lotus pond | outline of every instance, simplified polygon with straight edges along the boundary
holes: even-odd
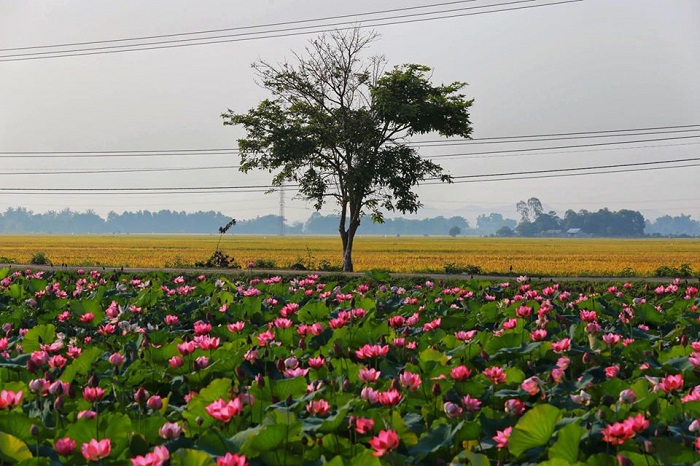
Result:
[[[312,275],[294,278],[268,277],[169,276],[161,273],[137,275],[90,270],[74,272],[0,271],[0,460],[1,464],[208,465],[546,464],[629,465],[691,464],[700,462],[700,332],[698,287],[679,280],[645,289],[622,283],[583,293],[552,283],[540,287],[524,278],[501,283],[475,281],[397,285],[381,274],[340,284]]]

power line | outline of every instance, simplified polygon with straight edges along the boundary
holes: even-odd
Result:
[[[146,40],[195,35],[263,28],[323,21],[362,16],[367,16],[404,11],[432,8],[457,4],[472,3],[479,0],[460,0],[455,1],[408,7],[390,9],[359,13],[329,16],[302,20],[287,21],[272,23],[265,23],[256,25],[195,31],[189,32],[156,35],[93,41],[43,45],[8,48],[0,49],[0,52],[47,48],[53,48],[77,46],[131,41]]]
[[[467,142],[476,141],[503,140],[513,139],[530,138],[565,136],[572,136],[598,134],[603,134],[623,132],[640,131],[652,131],[669,129],[692,128],[700,127],[700,124],[692,124],[688,125],[677,125],[621,129],[590,131],[555,133],[536,134],[526,135],[502,136],[471,139],[462,139]],[[424,142],[442,141],[445,139],[441,139],[439,140],[430,140]],[[571,139],[579,139],[574,137]],[[625,136],[621,134],[620,136]]]
[[[177,193],[200,192],[225,192],[231,190],[238,192],[251,189],[258,190],[252,192],[265,192],[265,190],[277,191],[281,187],[273,185],[249,185],[244,186],[176,187],[113,188],[0,188],[2,192],[61,193],[85,194],[92,193],[108,193],[112,194],[131,193],[170,192]],[[602,170],[616,168],[623,168],[614,173],[633,171],[642,171],[629,167],[635,167],[695,161],[700,161],[700,157],[631,163],[582,167],[513,172],[505,172],[488,174],[452,176],[456,183],[461,183],[476,179],[480,181],[488,181],[488,178],[521,175],[539,175],[556,173],[562,177],[569,172],[589,170]],[[655,167],[659,169],[665,169],[695,166],[700,164],[692,164],[664,167]],[[285,185],[285,188],[298,188],[300,185]],[[429,182],[423,184],[442,184]],[[435,180],[438,178],[431,178],[427,181]],[[485,178],[487,180],[479,180]]]
[[[428,18],[421,18],[370,24],[362,24],[345,27],[335,27],[331,29],[321,29],[293,32],[297,29],[310,29],[310,26],[305,27],[282,29],[278,31],[260,32],[254,34],[267,34],[251,37],[237,37],[226,39],[209,40],[205,39],[195,39],[201,41],[194,43],[169,43],[173,42],[183,42],[187,40],[169,41],[163,45],[148,46],[148,44],[115,46],[103,47],[55,52],[41,52],[0,56],[0,62],[20,61],[93,55],[176,48],[204,45],[235,42],[323,33],[353,29],[357,28],[361,29],[374,27],[404,24],[487,14],[536,8],[580,2],[584,0],[562,0],[562,1],[525,6],[505,8],[487,11],[455,14]],[[477,8],[486,8],[534,1],[536,0],[520,0]],[[427,13],[389,17],[370,21],[382,21],[386,19],[393,19],[398,17],[421,16],[428,14],[438,14],[442,12]],[[351,23],[347,21],[340,23],[319,25],[316,27],[328,27]],[[131,47],[114,50],[120,47]],[[239,34],[231,36],[239,36],[244,34]]]
[[[676,125],[674,126],[665,126],[594,131],[561,133],[555,133],[509,136],[501,136],[488,138],[466,139],[456,141],[466,145],[479,144],[496,144],[503,140],[508,140],[512,143],[521,142],[539,142],[538,140],[525,138],[545,138],[561,136],[569,136],[551,140],[584,139],[593,138],[634,136],[643,135],[666,134],[700,131],[700,125]],[[116,156],[125,156],[129,154],[161,156],[172,155],[184,155],[192,153],[198,155],[234,155],[240,152],[237,148],[211,148],[193,149],[186,149],[123,150],[68,151],[0,151],[0,156],[44,155],[61,156],[85,155],[90,157],[101,156],[111,157]],[[420,145],[424,143],[443,142],[447,144],[455,139],[418,141],[407,143],[411,145]],[[609,134],[621,132],[637,132],[633,134]],[[664,129],[675,130],[679,131],[669,131],[655,132]],[[583,138],[578,135],[592,135]],[[681,130],[680,128],[698,128]],[[600,133],[602,136],[593,136]]]
[[[615,168],[621,168],[643,166],[656,165],[668,163],[677,163],[695,161],[700,161],[700,157],[691,157],[693,158],[688,158],[669,160],[630,163],[605,165],[589,167],[578,167],[529,171],[510,172],[491,174],[465,175],[451,177],[454,179],[463,179],[478,178],[500,176],[520,175],[527,174],[537,174],[563,172],[568,172],[584,170],[610,169]]]
[[[611,138],[617,138],[635,136],[658,135],[696,132],[700,131],[700,127],[696,129],[691,129],[667,131],[652,131],[618,134],[584,135],[579,136],[557,137],[546,137],[530,139],[518,139],[504,138],[500,140],[490,141],[479,139],[448,139],[410,142],[410,145],[426,147],[437,147],[459,145],[505,144],[525,143],[530,142],[561,141],[568,140]]]
[[[183,167],[157,168],[143,168],[121,169],[105,169],[83,170],[68,170],[46,171],[5,172],[0,172],[0,176],[7,175],[63,175],[68,174],[72,175],[81,174],[100,174],[123,173],[158,172],[188,171],[203,170],[235,169],[241,167],[238,165],[223,165],[225,166]]]
[[[466,153],[461,153],[434,155],[427,157],[431,159],[448,158],[479,158],[471,156],[491,155],[493,154],[516,153],[560,149],[578,148],[587,147],[598,147],[614,145],[630,144],[639,143],[661,141],[691,139],[700,137],[700,135],[694,136],[678,136],[666,138],[648,139],[644,139],[629,141],[621,141],[601,143],[584,144],[572,145],[532,148],[514,149],[478,152]]]
[[[665,167],[656,167],[636,168],[617,170],[602,171],[598,172],[574,173],[553,174],[545,175],[526,176],[503,178],[494,178],[475,180],[465,180],[455,181],[454,184],[473,183],[495,181],[529,180],[533,179],[556,178],[579,176],[623,173],[635,172],[650,171],[691,167],[695,167],[700,166],[700,164],[684,164],[686,165],[681,165]],[[442,184],[440,183],[424,183],[427,185]]]

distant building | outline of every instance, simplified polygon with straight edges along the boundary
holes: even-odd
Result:
[[[590,235],[581,229],[579,228],[571,228],[566,231],[566,236],[569,237],[578,238],[589,237]]]

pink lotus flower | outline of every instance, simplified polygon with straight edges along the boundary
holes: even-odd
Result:
[[[362,417],[358,418],[351,416],[350,419],[350,423],[351,427],[354,427],[355,431],[359,434],[365,434],[371,432],[374,427],[374,420],[370,418],[366,418]]]
[[[475,412],[479,410],[481,406],[481,401],[477,399],[472,397],[468,394],[468,395],[464,396],[461,401],[466,410],[471,412]]]
[[[318,400],[313,400],[309,402],[306,406],[306,411],[310,414],[318,416],[323,416],[327,415],[330,410],[330,404],[325,400],[322,399]]]
[[[623,422],[631,428],[634,433],[642,433],[645,429],[649,427],[650,423],[640,412],[636,416],[630,417]]]
[[[571,341],[569,338],[565,338],[557,342],[553,342],[552,345],[552,349],[554,353],[559,354],[569,351],[571,346]]]
[[[620,368],[618,365],[613,365],[615,366],[610,366],[605,368],[605,374],[607,379],[609,379],[616,378],[619,372]]]
[[[147,400],[146,405],[149,408],[155,411],[157,411],[161,409],[163,405],[162,399],[161,397],[157,395],[153,395]]]
[[[377,381],[381,373],[381,372],[371,368],[370,369],[364,368],[359,369],[359,379],[364,382],[368,383]]]
[[[65,437],[55,441],[54,446],[57,453],[62,456],[67,456],[73,453],[77,446],[75,441],[69,437]]]
[[[398,377],[402,387],[406,388],[412,392],[416,391],[420,386],[422,381],[419,375],[408,371],[405,371]]]
[[[105,390],[100,387],[88,387],[90,386],[84,388],[83,393],[83,397],[86,401],[90,402],[101,401],[104,396]]]
[[[444,411],[448,418],[460,418],[463,414],[463,408],[458,405],[454,403],[450,402],[445,402],[443,406]]]
[[[508,440],[512,432],[512,427],[507,427],[502,431],[498,430],[496,435],[492,437],[496,443],[496,447],[500,449],[505,447],[506,449]]]
[[[261,346],[267,346],[273,341],[274,341],[276,334],[268,330],[257,335],[258,345]]]
[[[504,383],[507,377],[503,369],[497,366],[486,368],[483,372],[484,376],[491,380],[493,384],[497,384]]]
[[[389,390],[387,391],[379,392],[377,396],[377,401],[381,404],[385,406],[395,406],[399,404],[402,399],[402,395],[396,390]]]
[[[111,442],[109,438],[98,441],[97,439],[92,439],[87,443],[83,443],[81,447],[81,452],[84,458],[88,461],[98,461],[110,455],[111,449]]]
[[[603,430],[603,441],[604,441],[613,445],[620,445],[634,436],[634,432],[629,424],[622,422],[618,422],[607,426]]]
[[[392,430],[381,430],[377,436],[370,440],[370,446],[374,449],[373,456],[380,457],[398,448],[400,443],[397,433]]]
[[[358,359],[363,359],[380,357],[384,358],[388,354],[389,346],[387,345],[382,346],[380,345],[371,345],[367,344],[355,351],[355,354]]]
[[[504,322],[503,321],[502,327],[507,330],[509,330],[515,328],[517,325],[517,319],[512,318],[514,319],[509,319]]]
[[[34,379],[29,382],[28,386],[30,391],[33,393],[39,394],[43,396],[49,393],[50,382],[43,378],[39,379]]]
[[[159,430],[159,436],[164,439],[173,439],[178,437],[182,434],[183,430],[181,426],[177,423],[165,422]]]
[[[209,414],[217,420],[222,422],[227,423],[234,417],[238,415],[242,412],[243,406],[241,401],[238,397],[233,400],[226,403],[222,398],[213,402],[205,408],[208,414]]]
[[[169,359],[169,366],[173,369],[177,369],[184,365],[184,360],[182,357],[178,356],[174,356]]]
[[[196,347],[195,343],[192,341],[187,341],[189,342],[184,342],[180,344],[177,344],[177,348],[179,353],[184,356],[192,353],[195,351]]]
[[[612,346],[620,342],[621,338],[621,336],[617,334],[610,333],[606,333],[608,334],[603,335],[602,339],[607,345]]]
[[[520,384],[520,388],[527,392],[530,396],[537,395],[541,390],[544,397],[544,383],[540,378],[535,375],[526,379]]]
[[[525,404],[521,401],[517,399],[510,399],[506,401],[504,407],[504,411],[508,414],[512,415],[516,417],[520,417],[524,413],[525,409]]]
[[[210,332],[212,327],[209,323],[202,321],[198,321],[194,323],[193,328],[195,335],[201,336],[202,335],[206,335]]]
[[[325,359],[321,356],[317,357],[315,357],[309,358],[308,363],[310,367],[317,370],[324,366],[325,362]]]
[[[379,392],[375,391],[373,388],[369,387],[364,387],[362,390],[360,395],[362,399],[368,401],[368,402],[373,404],[377,402],[378,402]]]
[[[130,459],[133,466],[162,466],[170,457],[168,449],[164,446],[156,446],[153,452],[149,452],[144,456],[139,456]]]
[[[232,454],[228,451],[224,457],[220,457],[216,459],[217,466],[249,466],[245,455]]]
[[[110,355],[109,360],[110,363],[115,366],[118,366],[124,363],[125,359],[125,358],[122,354],[118,353],[114,353]]]
[[[461,341],[469,342],[473,339],[477,332],[476,330],[471,330],[469,331],[459,331],[455,333],[455,338]]]
[[[625,403],[634,403],[637,399],[636,393],[631,389],[625,389],[620,392],[619,398],[620,402]]]
[[[456,381],[463,381],[467,379],[472,375],[472,371],[464,365],[460,365],[452,369],[450,373],[451,378]]]
[[[308,374],[309,370],[310,369],[299,368],[295,368],[297,369],[285,369],[283,373],[286,378],[304,377]]]
[[[208,351],[215,349],[220,345],[220,339],[216,337],[212,337],[208,335],[196,335],[193,340],[194,344],[199,348],[203,350]]]
[[[236,321],[238,322],[231,323],[227,325],[227,328],[229,332],[236,333],[242,332],[245,326],[245,322],[241,321]]]
[[[83,419],[81,418],[89,419],[93,419],[97,417],[97,412],[96,412],[92,410],[82,410],[84,411],[79,411],[77,415],[77,419]]]
[[[683,389],[684,382],[682,374],[677,374],[675,375],[670,375],[662,379],[658,384],[658,388],[667,393]]]

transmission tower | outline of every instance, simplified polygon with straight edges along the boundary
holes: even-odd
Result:
[[[280,197],[279,202],[279,236],[285,236],[285,199],[284,184],[282,183],[279,190]]]

